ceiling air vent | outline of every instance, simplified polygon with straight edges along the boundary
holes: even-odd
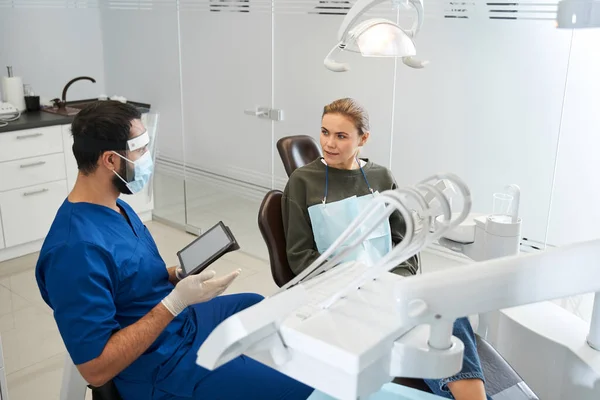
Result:
[[[548,2],[544,3],[540,2],[508,2],[496,1],[494,2],[486,3],[487,10],[489,19],[496,20],[528,20],[551,21],[556,21],[557,3],[555,2]]]
[[[210,12],[233,12],[248,13],[250,10],[250,0],[209,0]]]
[[[315,8],[316,11],[312,12],[314,14],[337,15],[346,15],[348,11],[353,5],[347,0],[319,0],[318,4]]]
[[[101,0],[104,4],[106,1],[108,9],[113,10],[152,10],[155,3],[160,1],[164,2],[164,0],[107,0]]]
[[[272,0],[179,0],[179,11],[194,11],[218,13],[270,13],[272,12]]]
[[[42,9],[46,8],[65,9],[75,9],[98,8],[100,0],[0,0],[0,8],[38,8]]]

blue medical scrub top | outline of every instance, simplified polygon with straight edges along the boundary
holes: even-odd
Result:
[[[43,245],[36,269],[36,277],[42,297],[52,309],[62,338],[74,363],[81,364],[99,357],[112,334],[136,322],[158,304],[174,288],[169,281],[166,266],[150,233],[129,205],[119,199],[117,203],[127,216],[129,221],[121,214],[107,207],[88,203],[72,203],[67,200],[60,207]],[[191,396],[195,385],[208,371],[195,364],[196,351],[204,340],[206,333],[198,334],[196,311],[191,306],[174,319],[144,354],[113,380],[124,399],[147,399],[166,394],[182,397]]]

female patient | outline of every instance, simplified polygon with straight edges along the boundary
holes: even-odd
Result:
[[[323,113],[320,140],[323,157],[295,171],[291,176],[285,189],[282,204],[283,221],[287,244],[287,256],[291,269],[298,274],[320,256],[347,227],[353,221],[362,205],[379,192],[397,188],[391,171],[368,160],[358,158],[360,148],[366,144],[370,136],[368,115],[364,109],[352,99],[340,99],[326,106]],[[475,338],[470,324],[465,317],[456,321],[453,332],[465,345],[463,368],[456,376],[440,380],[425,380],[435,395],[461,400],[485,400],[486,396],[483,382],[484,378],[477,353]],[[358,252],[353,253],[351,257],[373,263],[378,260],[402,240],[406,230],[405,223],[398,210],[389,217],[389,223],[384,223],[371,234]],[[418,269],[420,259],[416,256],[391,271],[406,276],[414,275]]]

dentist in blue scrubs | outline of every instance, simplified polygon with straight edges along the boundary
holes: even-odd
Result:
[[[82,376],[90,385],[99,387],[112,379],[124,400],[171,399],[210,399],[303,400],[310,396],[312,389],[253,360],[242,356],[211,372],[195,365],[196,352],[209,333],[224,319],[262,300],[258,294],[219,296],[239,274],[239,270],[218,278],[213,270],[184,278],[176,267],[167,268],[150,233],[128,204],[119,199],[120,194],[131,194],[141,191],[152,176],[154,132],[148,132],[137,109],[131,105],[110,101],[101,101],[87,107],[76,116],[72,124],[73,148],[79,171],[75,186],[58,211],[44,244],[36,268],[36,277],[42,297],[51,308],[67,350]]]

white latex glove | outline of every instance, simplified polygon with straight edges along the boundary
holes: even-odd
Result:
[[[217,272],[210,270],[204,271],[197,275],[191,275],[181,280],[175,287],[170,294],[162,300],[162,304],[175,316],[179,314],[189,306],[208,301],[222,294],[233,281],[240,274],[241,270],[239,269],[229,274],[221,277],[215,278]]]

